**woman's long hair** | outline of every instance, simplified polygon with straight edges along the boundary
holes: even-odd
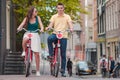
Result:
[[[33,12],[35,8],[34,6],[31,6],[28,11],[26,17],[26,21],[25,26],[27,26],[30,19],[31,19]]]

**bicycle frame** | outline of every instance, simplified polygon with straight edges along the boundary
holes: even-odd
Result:
[[[25,55],[24,59],[26,70],[26,76],[27,78],[30,74],[30,70],[29,72],[30,68],[30,65],[32,61],[33,53],[33,51],[31,49],[31,39],[33,35],[32,36],[32,32],[36,32],[40,29],[38,29],[34,31],[28,31],[24,28],[22,29],[27,32],[28,32],[27,35],[28,39],[26,44]]]
[[[57,34],[56,35],[57,39],[58,38],[56,45],[55,43],[54,54],[54,56],[52,61],[51,62],[51,74],[56,77],[58,76],[60,63],[60,45],[61,47],[60,39],[64,38],[63,37],[63,34],[62,33],[68,30],[62,31],[56,31],[53,29]]]
[[[30,33],[27,35],[29,38],[26,44],[26,51],[25,58],[25,62],[28,60],[31,64],[32,60],[33,52],[31,49],[31,40],[32,34]]]
[[[63,37],[60,37],[63,35],[60,33],[58,34],[56,34],[56,35],[58,39],[56,45],[55,43],[54,52],[54,56],[52,61],[51,62],[51,74],[56,77],[58,76],[60,63],[60,39]],[[62,35],[60,36],[58,35]]]
[[[58,48],[60,48],[60,39],[58,39],[57,43],[55,45],[54,50],[54,54],[53,65],[57,62],[56,59],[57,61],[58,52]]]

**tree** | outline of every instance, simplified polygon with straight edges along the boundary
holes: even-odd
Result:
[[[86,14],[87,12],[81,5],[80,0],[23,0],[25,1],[21,0],[12,0],[13,4],[16,6],[14,10],[16,13],[17,17],[16,17],[18,21],[18,25],[20,23],[23,18],[23,16],[25,17],[27,9],[30,7],[28,6],[32,6],[31,5],[36,7],[38,10],[38,16],[39,14],[41,18],[44,25],[45,26],[47,26],[49,20],[52,15],[56,13],[55,7],[56,9],[56,4],[59,2],[61,2],[65,4],[65,12],[71,16],[73,21],[81,22],[80,21],[80,14],[82,13]]]

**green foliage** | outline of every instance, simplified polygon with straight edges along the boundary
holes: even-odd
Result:
[[[12,6],[14,10],[17,24],[16,26],[19,26],[23,19],[25,17],[29,7],[31,6],[35,6],[36,7],[38,11],[38,15],[40,16],[43,23],[44,27],[47,27],[49,23],[49,20],[52,15],[56,13],[56,5],[58,2],[62,2],[65,6],[65,13],[69,14],[71,17],[73,21],[75,21],[80,22],[80,18],[81,20],[80,15],[81,13],[85,14],[87,13],[83,7],[81,5],[79,0],[10,0],[12,1],[12,5],[14,6]],[[22,34],[24,33],[19,34],[21,35],[17,35],[17,46],[21,46],[22,45],[18,43],[22,42],[18,40],[22,39]],[[43,43],[41,44],[42,46],[43,49],[45,47]]]
[[[41,48],[44,49],[46,48],[44,47],[46,47],[44,43],[41,43]]]
[[[83,7],[82,9],[82,7],[79,0],[12,0],[12,3],[15,5],[14,8],[15,6],[14,10],[17,16],[16,18],[18,18],[15,20],[18,20],[18,26],[20,23],[26,15],[27,11],[30,5],[31,6],[35,6],[38,10],[38,14],[41,18],[44,26],[45,27],[48,25],[50,17],[54,14],[56,13],[56,9],[55,11],[56,5],[59,1],[60,2],[64,3],[65,7],[65,12],[71,16],[72,18],[72,20],[79,22],[80,22],[80,14],[82,13],[86,14],[87,13]]]

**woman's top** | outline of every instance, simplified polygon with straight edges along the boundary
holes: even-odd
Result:
[[[36,15],[36,19],[35,23],[32,23],[28,22],[28,26],[27,27],[28,31],[33,31],[37,30],[39,25],[38,18]]]

